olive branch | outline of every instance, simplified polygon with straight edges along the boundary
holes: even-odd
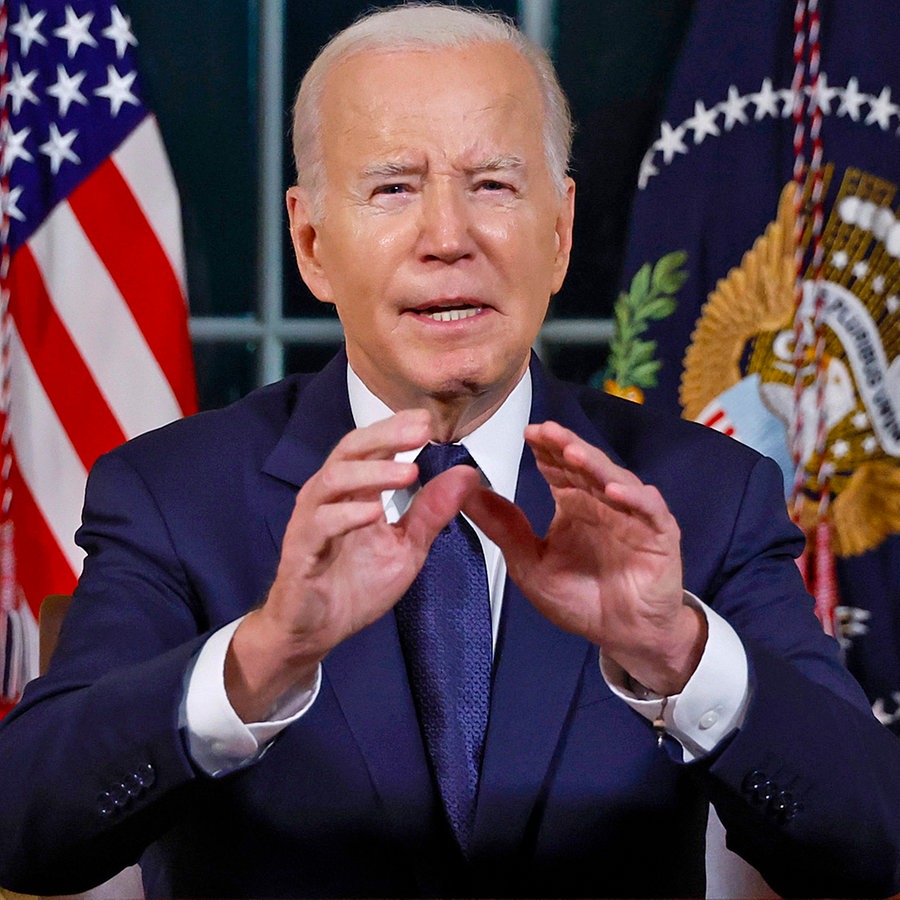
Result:
[[[655,264],[645,263],[633,277],[628,291],[621,292],[614,306],[615,328],[604,378],[613,381],[622,388],[631,386],[645,388],[656,387],[657,375],[662,363],[654,358],[658,342],[641,338],[651,322],[665,319],[673,313],[677,304],[675,296],[689,274],[683,267],[688,255],[683,251],[675,251],[661,257]]]

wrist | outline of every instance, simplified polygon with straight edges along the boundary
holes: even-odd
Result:
[[[701,610],[684,602],[671,625],[661,629],[653,641],[640,647],[631,647],[607,653],[624,671],[631,684],[638,688],[632,692],[637,696],[665,697],[680,693],[700,663],[708,634],[707,621]]]
[[[282,630],[274,627],[261,610],[255,610],[246,616],[232,637],[225,659],[225,687],[229,701],[237,714],[244,722],[259,721],[265,718],[285,692],[296,688],[312,690],[322,657],[297,646],[296,642]]]

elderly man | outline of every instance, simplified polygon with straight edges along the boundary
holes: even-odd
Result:
[[[817,624],[792,560],[799,538],[786,520],[775,465],[719,435],[550,378],[530,353],[551,296],[562,284],[571,245],[574,187],[566,172],[570,128],[564,100],[544,55],[502,20],[449,7],[406,7],[374,14],[336,37],[318,57],[301,85],[294,116],[298,182],[287,194],[291,233],[301,275],[319,300],[336,305],[347,348],[318,376],[291,377],[235,404],[138,439],[100,460],[90,479],[80,540],[89,556],[53,665],[0,730],[0,831],[0,883],[23,890],[57,892],[87,887],[139,858],[151,896],[702,896],[703,833],[708,800],[713,800],[736,848],[784,894],[877,895],[900,889],[900,745],[875,720]]]

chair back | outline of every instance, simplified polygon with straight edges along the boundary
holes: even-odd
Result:
[[[44,674],[47,670],[51,656],[56,646],[62,623],[72,601],[72,597],[67,594],[53,594],[47,596],[42,603],[39,612],[39,668],[40,674]]]

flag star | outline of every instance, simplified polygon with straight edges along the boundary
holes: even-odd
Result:
[[[721,132],[715,122],[718,115],[718,107],[706,109],[702,101],[696,100],[694,106],[694,115],[685,121],[685,126],[694,132],[694,144],[699,145],[708,136],[718,137]]]
[[[683,126],[679,126],[673,129],[668,122],[664,121],[661,124],[661,136],[653,145],[655,149],[660,150],[663,154],[665,164],[669,164],[677,153],[686,154],[687,148],[683,141],[683,138],[685,130]]]
[[[130,19],[122,14],[118,7],[114,5],[111,9],[111,23],[101,32],[103,36],[115,42],[117,57],[121,59],[124,55],[128,46],[137,46],[137,41],[131,30],[131,24]]]
[[[853,266],[852,273],[856,279],[864,279],[868,273],[869,269],[868,264],[864,261],[859,261]]]
[[[0,193],[0,209],[3,215],[22,221],[26,220],[24,213],[18,208],[17,203],[23,191],[23,187],[21,185],[9,190],[3,189]]]
[[[39,73],[36,69],[24,75],[19,64],[16,61],[13,65],[13,75],[5,87],[5,96],[12,97],[13,114],[19,114],[25,101],[39,105],[39,100],[31,88]]]
[[[1,136],[2,140],[2,163],[0,163],[0,173],[4,174],[8,173],[17,159],[22,159],[29,163],[34,161],[32,154],[25,148],[24,144],[32,129],[26,127],[17,132],[12,131],[11,127],[7,121]]]
[[[829,87],[827,80],[827,73],[821,72],[818,77],[817,84],[806,89],[813,101],[813,105],[818,107],[824,115],[830,115],[832,102],[838,94],[838,89]]]
[[[86,75],[85,70],[70,77],[63,65],[57,64],[57,82],[47,88],[47,94],[58,99],[60,116],[65,117],[72,102],[76,102],[82,105],[88,105],[88,101],[81,92],[80,87]]]
[[[852,418],[852,423],[855,428],[860,431],[864,430],[869,427],[869,419],[867,415],[864,411],[857,411]]]
[[[8,29],[19,38],[22,57],[27,56],[33,43],[37,43],[46,47],[48,42],[40,31],[40,27],[46,15],[46,10],[41,10],[32,17],[29,13],[28,8],[23,4],[21,8],[18,22]]]
[[[726,131],[731,131],[735,123],[747,124],[748,120],[744,110],[750,99],[740,96],[736,87],[732,84],[728,90],[728,99],[720,106],[725,115],[725,119],[723,126]]]
[[[884,276],[878,274],[873,280],[872,284],[872,288],[875,294],[879,294],[883,293],[886,283]]]
[[[81,160],[70,147],[78,135],[78,130],[74,129],[66,134],[61,134],[56,123],[51,122],[49,127],[50,139],[39,147],[40,151],[50,158],[51,168],[53,175],[58,173],[63,161],[70,161],[79,165]]]
[[[124,76],[119,75],[114,66],[108,64],[107,69],[108,80],[105,86],[95,89],[94,93],[109,100],[111,105],[111,113],[113,117],[117,116],[124,102],[134,105],[140,104],[137,98],[131,91],[131,87],[136,77],[137,72],[133,71]]]
[[[66,24],[54,30],[53,34],[67,41],[67,51],[69,58],[73,57],[83,43],[91,47],[99,46],[96,40],[90,33],[90,26],[95,13],[89,12],[78,18],[71,6],[66,5]]]
[[[838,250],[832,256],[831,263],[834,268],[842,269],[846,267],[849,261],[848,253],[842,250]]]
[[[888,312],[892,314],[897,312],[900,307],[900,298],[896,295],[890,295],[886,301],[886,305]]]
[[[864,123],[868,125],[877,122],[880,128],[886,131],[890,126],[890,120],[893,115],[900,115],[900,107],[891,101],[891,87],[885,86],[878,97],[874,99],[870,99],[870,111]]]
[[[656,151],[651,147],[645,154],[641,162],[638,179],[638,186],[640,190],[645,189],[650,179],[659,174],[659,169],[655,166],[653,160]]]
[[[762,83],[760,91],[750,95],[750,99],[756,106],[754,117],[755,122],[761,120],[768,115],[777,118],[779,114],[777,103],[779,99],[779,93],[773,90],[772,83],[770,78],[765,78]]]
[[[871,454],[875,453],[879,448],[879,444],[877,440],[874,436],[870,435],[863,440],[862,445],[863,448],[866,453]]]
[[[858,92],[858,81],[856,77],[849,78],[846,88],[843,91],[841,102],[838,109],[837,115],[841,117],[848,114],[853,121],[858,121],[860,117],[860,110],[863,103],[867,101],[867,96]]]

